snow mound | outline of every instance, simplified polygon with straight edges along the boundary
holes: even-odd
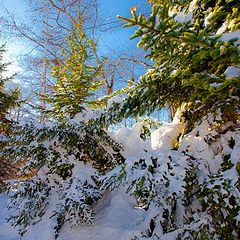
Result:
[[[165,123],[159,128],[153,132],[152,131],[151,138],[151,145],[154,150],[157,150],[161,152],[165,150],[169,150],[173,148],[174,144],[179,136],[183,133],[184,125],[183,120],[181,116],[183,109],[181,109],[177,111],[173,120],[172,123]]]
[[[126,158],[133,156],[136,158],[140,158],[145,154],[145,150],[149,150],[151,149],[150,145],[150,141],[145,141],[140,137],[142,129],[141,123],[137,123],[131,128],[129,128],[125,127],[118,130],[117,132],[111,133],[113,139],[120,143],[123,147],[124,149],[123,156]]]

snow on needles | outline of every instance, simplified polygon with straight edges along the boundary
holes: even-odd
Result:
[[[165,124],[151,134],[151,140],[143,141],[140,137],[142,128],[140,124],[136,124],[133,128],[124,128],[111,133],[112,137],[123,145],[126,162],[101,177],[108,188],[102,191],[101,198],[95,206],[96,215],[91,226],[84,225],[71,229],[66,226],[62,229],[59,236],[59,240],[101,240],[110,239],[114,240],[145,239],[144,236],[156,236],[150,239],[174,240],[181,236],[188,236],[190,230],[199,232],[202,226],[213,227],[215,223],[211,216],[202,207],[195,194],[192,198],[192,202],[186,207],[184,202],[187,186],[185,180],[189,173],[195,171],[198,184],[202,187],[212,191],[211,196],[207,195],[202,199],[208,204],[208,198],[212,196],[212,201],[209,207],[216,209],[214,203],[220,201],[219,194],[225,197],[224,202],[228,203],[230,195],[235,196],[236,204],[240,204],[240,194],[236,186],[239,177],[236,168],[240,161],[240,130],[230,123],[223,126],[221,131],[217,130],[215,119],[211,115],[206,118],[194,129],[179,140],[179,149],[172,150],[173,145],[184,127],[181,118],[181,111],[178,111],[173,123]],[[54,225],[48,214],[36,225],[30,227],[29,233],[23,237],[24,240],[43,239],[53,240],[52,229]],[[16,230],[12,229],[4,220],[4,214],[8,215],[5,209],[6,195],[0,194],[0,240],[19,240]],[[170,231],[164,232],[162,224],[165,214],[174,214],[175,228]],[[75,172],[79,180],[89,179],[92,172],[91,168],[80,166],[79,173]],[[74,191],[68,192],[63,186],[63,192],[69,195],[69,198],[77,200],[82,193]],[[230,160],[233,167],[222,170],[223,166]],[[218,186],[224,186],[224,178],[229,182],[227,190]],[[50,208],[54,207],[55,198],[52,196]],[[240,217],[238,213],[235,218],[239,221]],[[191,208],[191,214],[187,211]],[[78,185],[76,181],[76,191]],[[189,220],[189,224],[184,223]]]

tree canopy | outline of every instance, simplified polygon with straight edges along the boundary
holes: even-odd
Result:
[[[165,108],[171,106],[177,108],[184,104],[186,109],[185,118],[194,122],[208,113],[215,113],[220,109],[227,120],[232,120],[239,117],[235,114],[239,109],[239,75],[233,76],[227,74],[234,68],[239,72],[239,42],[235,35],[230,33],[240,30],[239,19],[239,5],[238,1],[196,1],[150,1],[152,5],[152,13],[148,18],[142,14],[137,15],[135,8],[132,12],[132,18],[118,17],[126,22],[125,27],[137,26],[138,28],[132,38],[140,38],[138,45],[146,51],[146,57],[154,63],[154,66],[144,74],[136,84],[132,86],[128,96],[121,104],[112,109],[114,113],[119,111],[118,115],[113,113],[112,121],[119,119],[124,116],[131,116],[139,114],[150,113],[157,109]]]

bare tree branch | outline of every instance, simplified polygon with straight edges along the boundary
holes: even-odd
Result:
[[[121,60],[126,60],[130,62],[139,64],[145,66],[143,67],[152,68],[153,66],[146,63],[142,61],[137,60],[128,58],[121,58]]]

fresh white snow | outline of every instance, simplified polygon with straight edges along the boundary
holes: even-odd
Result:
[[[229,79],[235,77],[240,77],[240,67],[230,66],[229,66],[224,73],[226,77],[226,79]]]
[[[173,122],[168,124],[164,124],[158,129],[152,133],[151,140],[144,142],[139,136],[141,132],[141,125],[137,124],[132,128],[123,128],[111,134],[113,138],[121,143],[125,149],[124,154],[126,161],[129,166],[135,161],[140,158],[146,158],[154,154],[159,157],[159,167],[155,177],[161,179],[161,173],[168,172],[168,165],[169,161],[168,156],[172,156],[177,164],[176,167],[177,171],[174,178],[170,183],[169,189],[175,192],[183,192],[181,182],[184,176],[183,166],[186,164],[186,157],[182,154],[186,151],[188,156],[198,159],[198,166],[199,174],[198,179],[200,183],[208,179],[208,174],[216,174],[222,164],[224,155],[231,154],[231,158],[234,163],[240,162],[240,133],[236,131],[229,131],[219,138],[218,134],[213,128],[213,117],[211,116],[204,120],[194,129],[182,138],[179,149],[175,151],[172,150],[173,144],[179,134],[181,134],[184,127],[181,118],[181,112],[177,112]],[[82,225],[76,228],[70,229],[67,224],[63,228],[60,233],[59,239],[62,240],[126,240],[139,234],[148,227],[151,219],[156,214],[157,210],[152,204],[147,212],[138,207],[135,198],[128,193],[128,195],[124,186],[112,191],[105,191],[96,206],[96,216],[93,225]],[[53,228],[55,223],[53,218],[50,218],[56,200],[53,196],[44,216],[40,222],[30,228],[22,240],[54,240]],[[6,208],[7,198],[4,194],[0,194],[0,240],[18,240],[17,230],[12,228],[4,219],[9,215]],[[181,229],[163,235],[162,239],[169,240],[175,239]],[[87,178],[91,171],[88,167],[81,166],[80,178]],[[194,215],[194,219],[199,219],[194,226],[207,222],[207,216]],[[178,219],[179,225],[183,220],[183,209],[180,201],[178,204]],[[230,170],[224,172],[226,178],[237,178],[236,170]],[[229,140],[235,139],[235,145],[232,150],[229,146]],[[138,172],[133,172],[129,178],[136,179]],[[195,206],[197,210],[199,205],[196,200]],[[211,139],[219,139],[210,143]]]

